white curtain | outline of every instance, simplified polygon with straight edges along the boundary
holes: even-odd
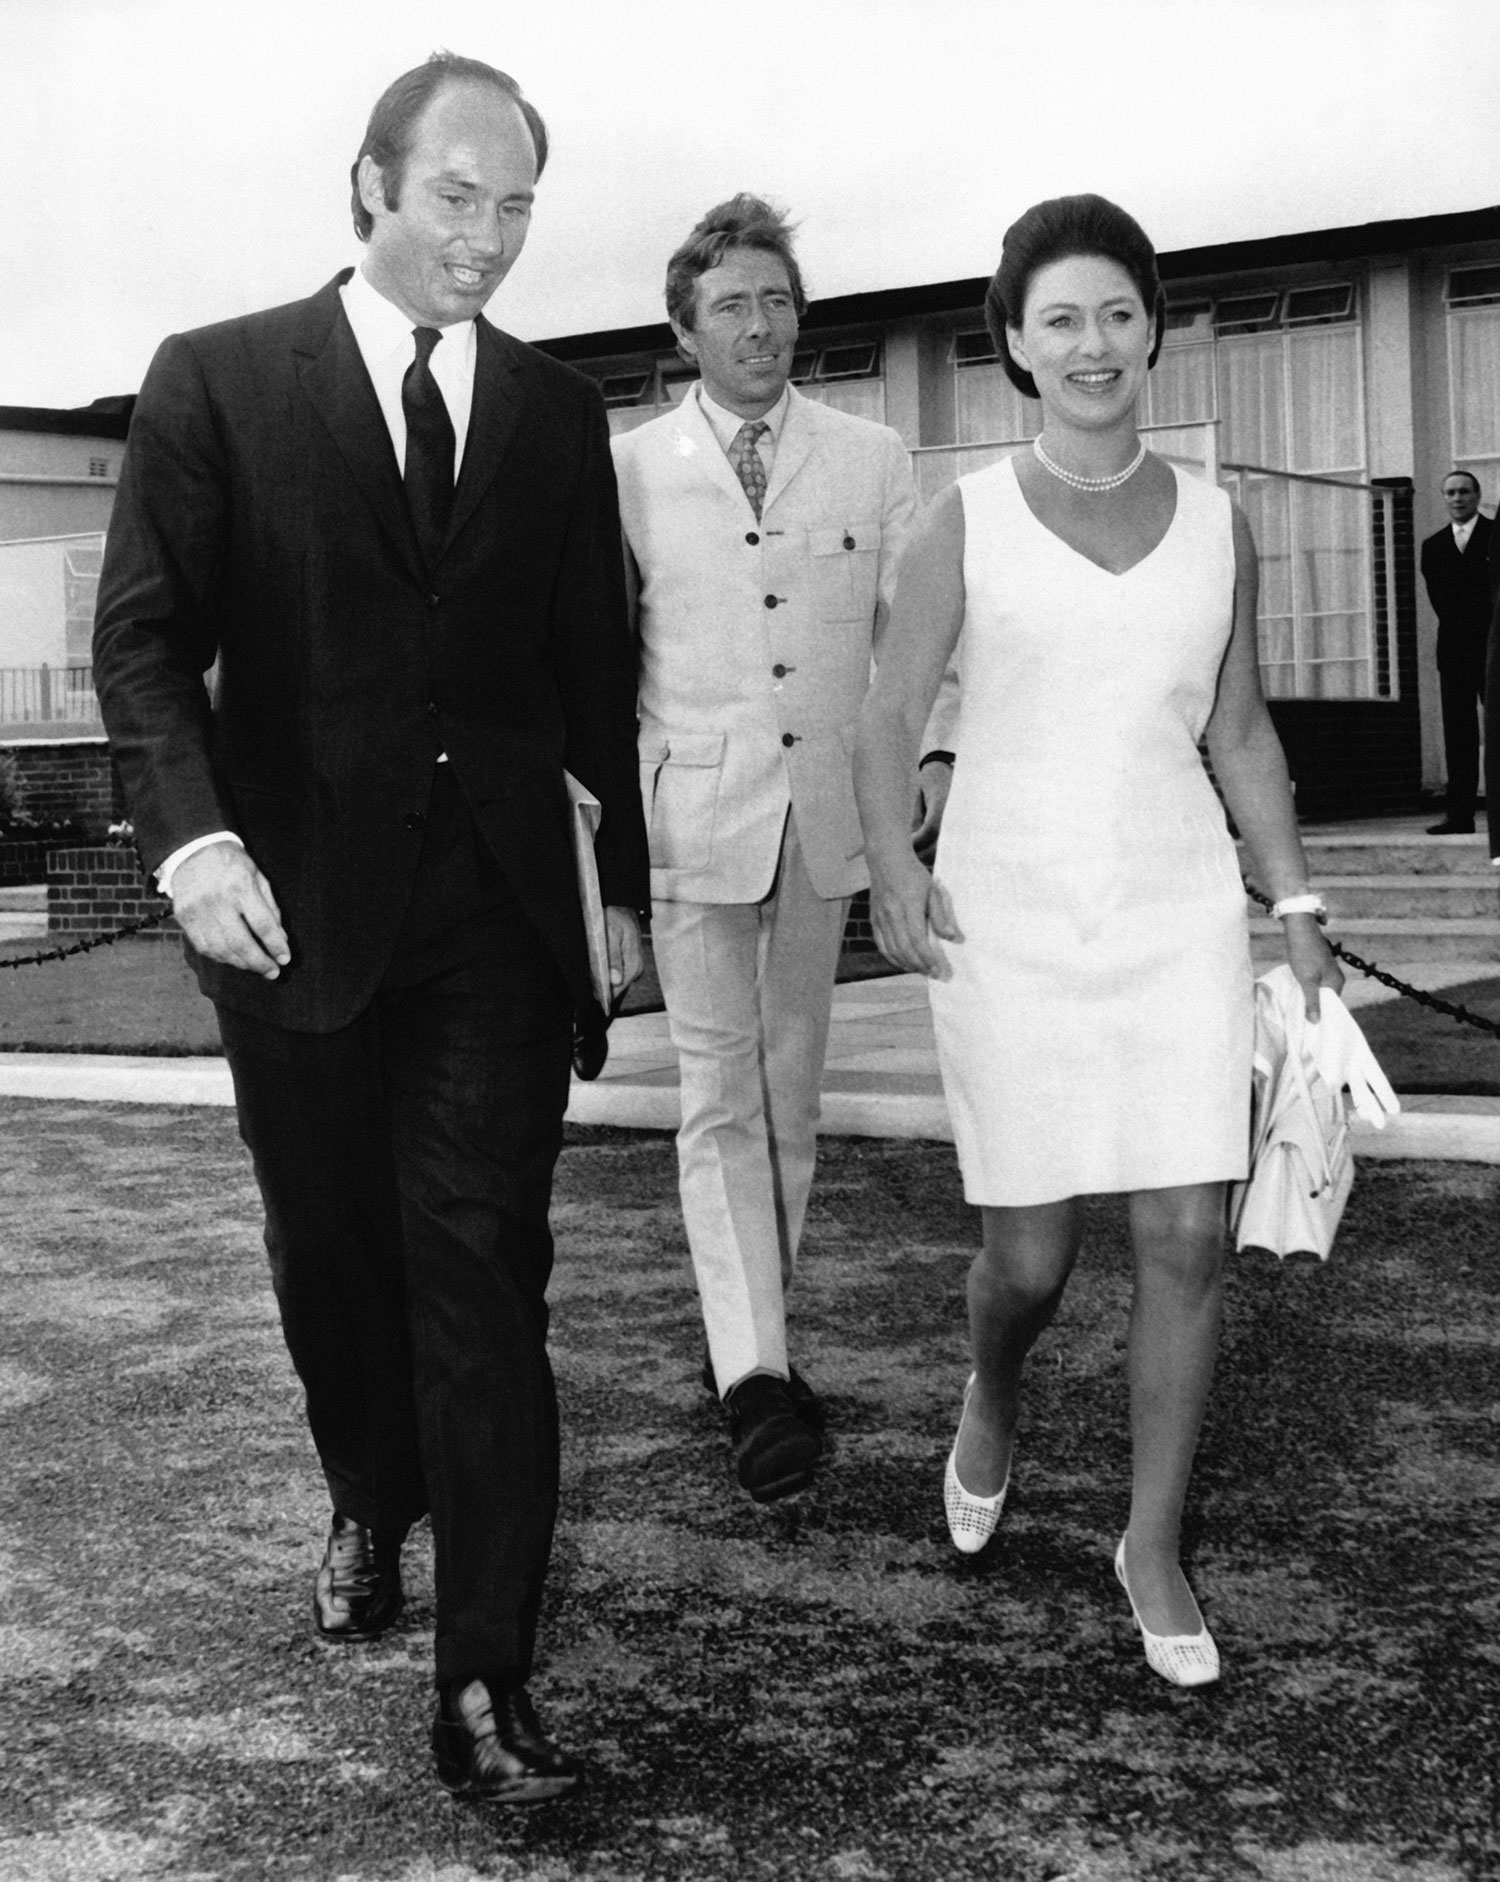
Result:
[[[799,385],[796,389],[809,399],[864,419],[879,423],[885,423],[885,387],[883,379],[872,378]]]
[[[1023,398],[1006,376],[1002,366],[995,364],[955,368],[955,395],[957,442],[968,443],[1028,439],[1035,437],[1041,429],[1041,403]]]

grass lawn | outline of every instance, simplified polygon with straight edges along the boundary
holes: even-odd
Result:
[[[129,940],[60,962],[0,971],[0,1051],[17,1050],[183,1054],[217,1053],[219,1044],[211,1009],[200,994],[175,942]],[[1399,1091],[1500,1096],[1500,1039],[1402,1000],[1360,1010],[1359,1020],[1377,1056]],[[1442,991],[1442,997],[1500,1023],[1499,975]],[[629,995],[626,1011],[645,1011],[659,1004],[660,994],[648,954],[647,971]],[[841,961],[840,979],[850,980],[888,971],[879,955],[850,953]],[[50,944],[45,938],[0,943],[0,961],[42,951]]]
[[[573,1131],[558,1173],[552,1344],[565,1431],[563,1503],[533,1688],[546,1721],[589,1760],[590,1785],[575,1801],[530,1812],[456,1808],[435,1789],[426,1748],[433,1607],[428,1535],[407,1545],[409,1609],[393,1633],[369,1648],[319,1649],[306,1614],[326,1511],[272,1305],[249,1166],[225,1111],[0,1101],[0,1876],[7,1882],[263,1882],[954,1882],[1480,1882],[1500,1875],[1500,1607],[1499,1172],[1479,1165],[1364,1165],[1328,1266],[1233,1263],[1222,1361],[1195,1475],[1187,1538],[1191,1570],[1225,1657],[1221,1687],[1182,1694],[1148,1674],[1109,1565],[1129,1497],[1122,1352],[1130,1281],[1119,1207],[1097,1204],[1077,1275],[1032,1367],[1011,1503],[996,1542],[971,1561],[946,1542],[939,1486],[965,1371],[962,1286],[977,1232],[946,1146],[847,1139],[825,1144],[792,1315],[795,1357],[829,1403],[832,1456],[797,1503],[759,1512],[735,1490],[717,1412],[696,1382],[702,1340],[679,1221],[671,1140],[645,1132]]]

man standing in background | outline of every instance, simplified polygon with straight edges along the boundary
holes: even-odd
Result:
[[[634,758],[635,667],[627,638],[616,499],[602,403],[591,382],[490,326],[480,313],[521,252],[548,146],[544,123],[506,73],[444,52],[394,82],[377,103],[351,177],[362,262],[307,300],[168,339],[152,361],[134,415],[99,591],[94,674],[144,860],[169,894],[219,1023],[263,1200],[273,1281],[334,1513],[312,1604],[317,1634],[334,1645],[376,1638],[401,1612],[400,1546],[411,1524],[431,1511],[436,1575],[437,1776],[461,1797],[532,1803],[573,1789],[580,1766],[542,1733],[526,1690],[558,1499],[558,1411],[546,1349],[550,1190],[568,1094],[572,1028],[592,995],[569,827],[565,766],[604,804],[596,852],[617,985],[639,971],[638,908],[649,887]]]
[[[1480,716],[1484,709],[1486,656],[1491,616],[1490,549],[1494,525],[1479,510],[1481,495],[1478,479],[1470,471],[1454,470],[1444,479],[1442,491],[1450,522],[1422,543],[1420,561],[1426,592],[1438,619],[1436,655],[1440,686],[1447,783],[1444,817],[1427,834],[1452,835],[1473,833],[1478,789]]]

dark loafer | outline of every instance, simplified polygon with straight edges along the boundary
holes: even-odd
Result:
[[[528,1804],[556,1799],[576,1789],[582,1779],[581,1765],[544,1736],[524,1687],[495,1697],[481,1680],[473,1680],[457,1690],[441,1694],[431,1739],[440,1783],[457,1799]]]
[[[789,1383],[776,1376],[755,1373],[735,1386],[724,1400],[739,1482],[756,1503],[767,1503],[798,1492],[810,1482],[822,1446],[817,1431],[797,1413]]]
[[[400,1541],[380,1538],[364,1526],[335,1514],[314,1589],[313,1612],[317,1633],[326,1640],[341,1643],[375,1639],[397,1619],[405,1602],[399,1563]]]
[[[827,1416],[823,1403],[810,1385],[795,1367],[790,1367],[788,1385],[794,1409],[800,1418],[819,1433],[826,1428]],[[719,1393],[711,1358],[705,1350],[701,1376],[703,1389],[717,1400]]]

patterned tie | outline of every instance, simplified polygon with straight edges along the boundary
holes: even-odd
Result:
[[[435,563],[446,536],[454,491],[455,435],[445,402],[431,370],[431,353],[442,336],[437,328],[415,327],[415,357],[402,382],[402,403],[407,429],[404,482],[411,514],[427,563]]]
[[[731,443],[727,455],[751,504],[756,520],[760,521],[767,484],[765,466],[757,446],[760,438],[769,433],[770,427],[762,421],[746,421],[740,428]]]

